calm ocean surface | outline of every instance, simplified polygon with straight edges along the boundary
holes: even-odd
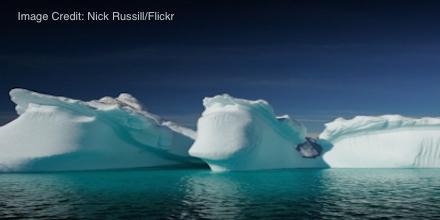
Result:
[[[382,219],[393,218],[416,219],[425,218],[440,219],[440,170],[434,169],[301,169],[251,172],[236,172],[216,174],[204,169],[137,169],[135,170],[43,173],[23,174],[0,174],[0,218],[13,217],[17,218],[92,219],[361,219]]]

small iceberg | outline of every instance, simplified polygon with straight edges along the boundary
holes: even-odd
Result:
[[[315,158],[319,156],[321,156],[322,150],[322,146],[319,144],[317,139],[306,137],[305,140],[305,142],[297,145],[296,150],[299,151],[304,158]]]

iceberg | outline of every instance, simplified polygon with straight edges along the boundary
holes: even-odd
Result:
[[[105,97],[98,100],[85,101],[42,94],[23,89],[12,89],[10,93],[11,99],[16,105],[17,118],[9,123],[0,127],[0,171],[53,171],[132,168],[188,164],[194,165],[206,162],[213,171],[253,170],[291,168],[426,168],[440,167],[440,118],[425,117],[417,119],[398,115],[368,116],[357,116],[349,120],[339,118],[325,125],[325,130],[320,134],[318,139],[306,137],[306,128],[299,122],[286,115],[276,116],[270,104],[263,100],[250,100],[235,98],[226,94],[203,98],[203,104],[205,108],[197,123],[197,133],[193,130],[163,119],[145,110],[136,98],[124,92],[115,98]]]
[[[253,101],[235,98],[225,94],[204,98],[203,103],[205,109],[198,121],[197,126],[197,137],[194,143],[189,150],[190,155],[200,158],[206,162],[213,171],[249,170],[266,169],[291,168],[324,167],[326,166],[321,157],[315,155],[303,156],[303,152],[314,154],[317,152],[311,150],[311,146],[302,146],[297,149],[298,145],[306,142],[306,129],[301,123],[292,119],[286,115],[277,117],[272,108],[266,101],[262,100]]]
[[[419,119],[400,116],[401,115],[385,115],[376,117],[368,116],[357,116],[350,120],[339,118],[325,125],[325,130],[320,134],[319,138],[328,141],[332,146],[323,156],[324,161],[331,167],[336,168],[420,168],[424,167],[429,168],[440,167],[440,118],[425,117]]]
[[[46,171],[69,170],[108,169],[161,166],[192,163],[199,163],[199,160],[188,155],[188,150],[197,135],[193,130],[180,126],[175,123],[163,120],[159,117],[144,110],[138,100],[129,94],[123,93],[116,98],[106,97],[88,102],[62,97],[58,97],[41,94],[23,89],[14,89],[10,91],[11,100],[16,103],[16,111],[19,116],[14,120],[0,128],[0,171]]]

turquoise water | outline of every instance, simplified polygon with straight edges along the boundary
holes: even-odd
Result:
[[[440,170],[432,169],[304,169],[250,172],[236,172],[216,174],[204,169],[139,169],[135,170],[74,172],[22,174],[0,174],[0,218],[10,217],[23,218],[43,218],[128,219],[271,219],[361,219],[399,218],[414,219],[427,218],[431,219],[440,218]]]

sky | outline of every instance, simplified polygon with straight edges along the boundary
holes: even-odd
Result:
[[[150,112],[192,127],[203,110],[202,101],[204,97],[226,93],[239,98],[268,100],[278,115],[287,114],[305,124],[312,135],[318,133],[324,128],[324,124],[338,117],[350,118],[357,115],[399,114],[416,117],[425,116],[440,116],[440,27],[440,4],[433,1],[396,1],[384,0],[354,1],[312,1],[106,1],[101,3],[88,1],[78,1],[63,4],[58,1],[5,1],[0,10],[0,123],[5,123],[15,117],[14,104],[10,101],[8,93],[10,89],[20,87],[39,92],[85,100],[97,99],[103,96],[116,96],[122,92],[130,93],[139,99]],[[87,11],[122,11],[131,12],[156,10],[175,13],[175,20],[171,22],[59,22],[36,23],[17,21],[17,12],[37,13]]]

